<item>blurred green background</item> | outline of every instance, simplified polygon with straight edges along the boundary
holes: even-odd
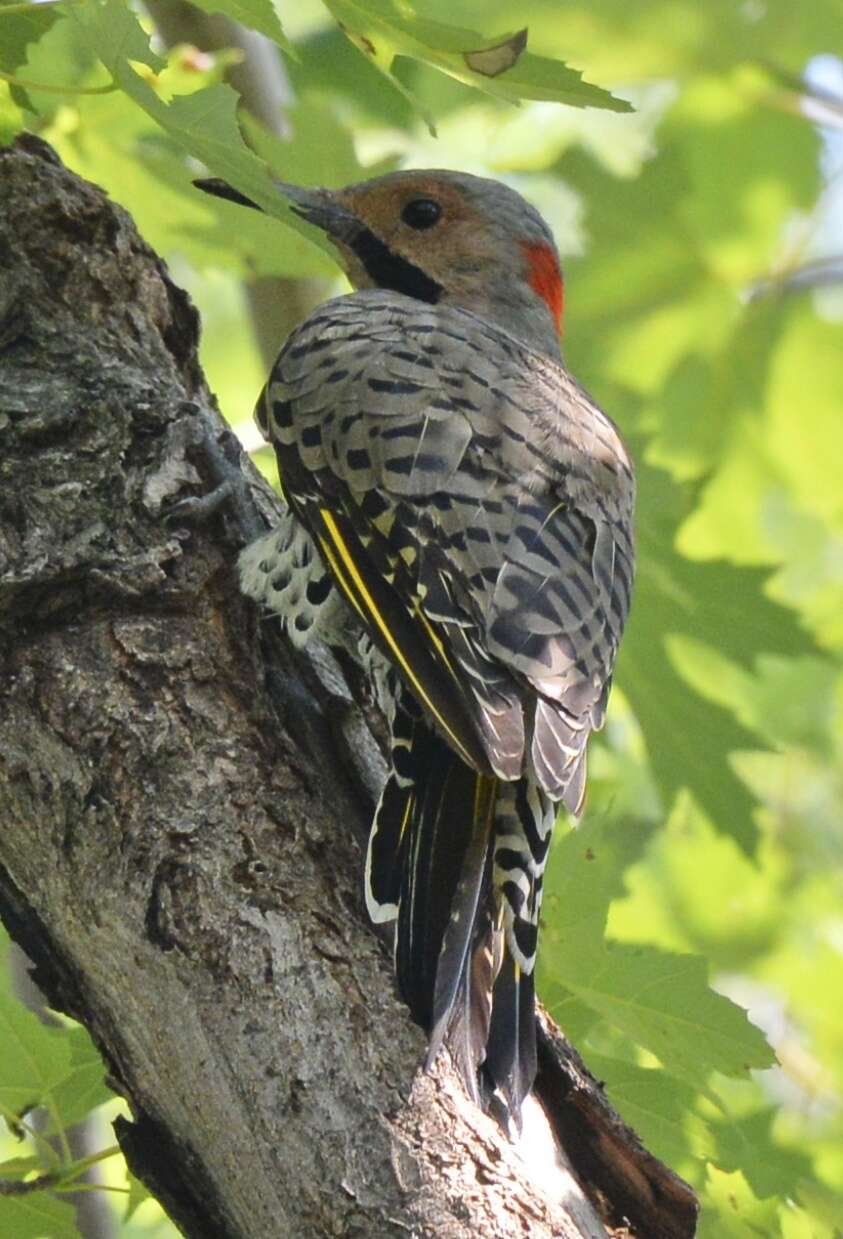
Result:
[[[123,204],[202,311],[202,362],[224,413],[270,474],[250,418],[272,354],[313,301],[343,287],[329,256],[283,222],[206,199],[189,185],[205,164],[248,190],[260,169],[239,138],[226,74],[245,71],[274,134],[239,116],[250,145],[288,179],[337,185],[394,166],[447,166],[507,180],[542,210],[558,238],[566,275],[565,361],[627,435],[640,468],[639,581],[606,731],[591,746],[589,809],[576,832],[561,823],[552,858],[540,955],[540,994],[645,1142],[697,1188],[704,1202],[700,1235],[832,1239],[843,1234],[843,727],[843,76],[840,1],[627,0],[429,0],[413,11],[385,0],[238,4],[262,33],[280,40],[279,18],[296,54],[196,51],[210,37],[207,19],[159,4],[135,13],[118,0],[85,0],[77,6],[0,5],[0,140],[28,127],[51,141],[67,164]],[[95,1105],[92,1148],[110,1142],[98,1062],[80,1032],[36,1030],[36,1019],[3,996],[0,1023],[0,1103],[12,1129],[24,1096],[42,1098],[48,1134],[65,1130]],[[459,51],[479,45],[436,22],[478,30],[487,43],[528,23],[530,52],[574,67],[633,111],[538,60],[497,79],[462,73]],[[175,1231],[137,1187],[127,1201],[121,1160],[102,1161],[114,1207],[95,1235],[170,1237]],[[16,1203],[0,1198],[0,1233],[22,1238],[80,1233],[70,1205],[39,1193],[41,1216],[3,1214]],[[19,1129],[0,1140],[0,1176],[26,1178],[50,1160],[44,1135]],[[377,46],[376,63],[339,30],[335,17]],[[90,94],[110,77],[121,89]],[[58,1139],[61,1165],[77,1164]]]

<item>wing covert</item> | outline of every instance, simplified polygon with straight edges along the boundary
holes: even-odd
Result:
[[[589,731],[600,723],[631,589],[633,485],[630,465],[614,427],[563,370],[466,311],[413,304],[394,294],[370,291],[328,302],[291,339],[277,363],[265,393],[262,425],[276,443],[285,489],[319,538],[345,593],[441,729],[449,717],[464,753],[478,740],[486,755],[485,767],[472,749],[472,765],[510,779],[520,776],[528,744],[545,791],[569,802],[579,795],[581,757]]]

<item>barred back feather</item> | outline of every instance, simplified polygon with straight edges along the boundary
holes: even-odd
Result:
[[[317,630],[323,638],[359,650],[397,671],[400,685],[392,711],[392,768],[375,815],[366,867],[366,901],[374,920],[396,920],[396,968],[400,992],[430,1036],[431,1055],[447,1044],[471,1094],[483,1102],[497,1093],[515,1118],[535,1075],[534,967],[545,862],[558,806],[578,814],[583,801],[587,736],[601,725],[633,580],[632,468],[616,429],[560,364],[467,309],[416,302],[396,292],[369,290],[327,302],[292,335],[279,357],[256,411],[261,429],[274,445],[290,514],[288,526],[245,553],[240,568],[246,592],[279,609],[295,641]]]

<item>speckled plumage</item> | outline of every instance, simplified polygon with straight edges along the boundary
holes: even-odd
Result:
[[[276,363],[259,412],[260,427],[285,459],[295,452],[315,496],[329,495],[354,525],[377,542],[377,549],[409,607],[418,605],[442,633],[472,695],[492,772],[504,779],[515,779],[531,764],[545,793],[575,811],[579,808],[585,740],[603,720],[609,680],[629,602],[632,573],[631,519],[634,490],[629,461],[614,427],[563,369],[465,310],[417,305],[392,292],[364,291],[325,304],[293,335]],[[525,724],[534,723],[532,743],[527,747]],[[309,562],[321,562],[314,547]]]
[[[534,294],[499,295],[489,317],[444,299],[434,305],[390,289],[366,288],[322,305],[294,332],[280,353],[255,415],[275,449],[290,513],[281,527],[245,552],[240,564],[244,591],[281,613],[292,640],[300,644],[313,633],[354,653],[383,687],[390,665],[400,671],[398,693],[387,702],[393,725],[393,766],[375,818],[366,869],[367,903],[375,920],[398,918],[396,952],[399,987],[431,1036],[432,1053],[446,1040],[475,1096],[481,1067],[515,1114],[535,1072],[532,981],[545,861],[558,804],[579,813],[584,792],[586,743],[592,730],[601,726],[633,581],[634,473],[617,430],[550,352],[549,332],[532,330],[542,308]],[[512,213],[521,199],[499,186]],[[486,183],[464,177],[475,197]]]

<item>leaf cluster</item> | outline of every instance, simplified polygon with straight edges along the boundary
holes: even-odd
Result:
[[[796,93],[804,63],[840,41],[836,0],[762,5],[666,0],[635,6],[616,0],[529,3],[430,0],[418,10],[393,0],[303,0],[280,20],[271,0],[201,0],[264,35],[282,50],[293,95],[284,141],[248,120],[224,77],[232,58],[178,47],[165,56],[127,0],[0,4],[0,138],[28,124],[49,138],[72,168],[107,187],[192,288],[203,310],[207,366],[235,426],[243,425],[264,376],[243,305],[241,280],[330,278],[336,269],[322,239],[288,212],[271,189],[271,172],[302,183],[343,184],[404,161],[503,176],[539,205],[555,229],[569,276],[565,360],[622,427],[638,459],[640,576],[605,735],[592,747],[590,807],[577,831],[560,827],[548,877],[539,985],[547,1003],[642,1138],[700,1189],[704,1202],[701,1234],[829,1238],[843,1231],[843,1053],[841,912],[843,509],[839,462],[843,455],[843,301],[815,292],[799,273],[843,240],[829,223],[829,158]],[[23,1092],[1,1096],[11,1130],[35,1104],[52,1113],[63,1076],[9,1053]],[[267,209],[264,216],[197,196],[189,184],[199,169],[224,177]],[[16,1033],[13,1019],[0,1029],[0,1052],[17,1037],[55,1059],[69,1032]],[[20,1182],[56,1170],[34,1149],[0,1173]],[[34,1196],[0,1196],[2,1211]],[[573,64],[613,89],[588,83]]]

